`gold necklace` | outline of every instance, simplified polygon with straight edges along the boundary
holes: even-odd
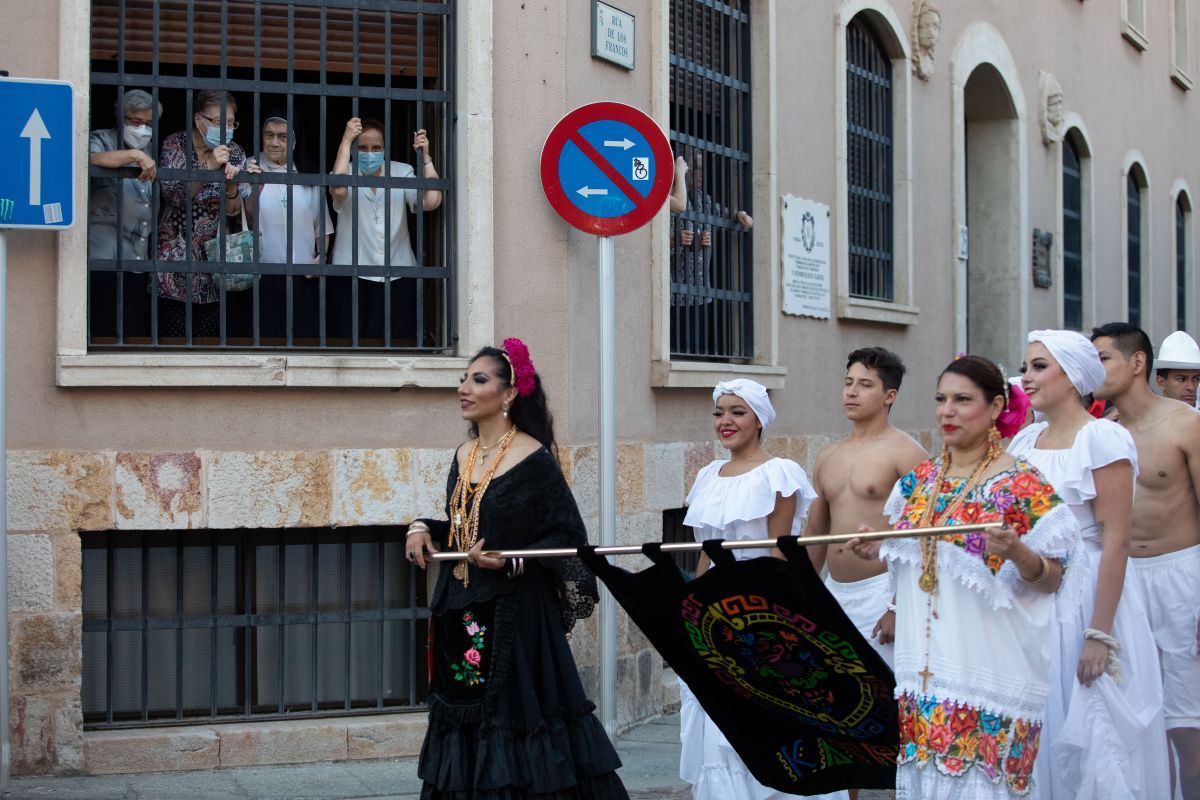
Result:
[[[471,479],[481,447],[480,439],[476,440],[469,454],[465,468],[459,475],[450,501],[451,521],[448,547],[466,553],[475,545],[479,538],[479,517],[482,500],[499,464],[504,458],[518,430],[513,426],[498,442],[499,447],[496,457],[487,468],[479,484],[471,487]],[[453,571],[454,576],[463,582],[464,588],[469,586],[469,570],[468,563],[465,559],[458,562]]]
[[[515,430],[515,425],[494,442],[490,445],[482,443],[481,436],[477,441],[480,447],[480,454],[482,459],[486,459],[488,455],[488,451],[500,443],[511,431]]]

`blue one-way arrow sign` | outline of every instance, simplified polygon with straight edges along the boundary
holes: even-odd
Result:
[[[69,82],[0,78],[0,157],[7,166],[0,173],[0,228],[67,228],[74,223],[73,89]]]

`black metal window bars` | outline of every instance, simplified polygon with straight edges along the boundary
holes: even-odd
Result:
[[[158,248],[162,180],[228,185],[219,170],[159,168],[152,192],[147,259],[136,260],[119,234],[115,258],[88,258],[89,349],[206,349],[449,351],[453,344],[455,259],[454,238],[454,0],[94,0],[92,7],[92,129],[111,127],[108,99],[122,110],[126,91],[143,88],[153,96],[151,156],[157,159],[162,141],[173,130],[191,131],[194,98],[201,90],[226,90],[250,113],[237,138],[249,157],[258,157],[266,100],[285,110],[290,133],[316,126],[317,134],[288,152],[287,171],[238,175],[233,183],[250,184],[255,194],[268,185],[284,185],[289,210],[297,192],[317,186],[321,205],[314,263],[293,251],[294,213],[286,213],[287,257],[283,263],[210,261],[201,259],[164,260]],[[382,246],[382,265],[360,261],[359,188],[383,190],[383,231],[391,231],[394,215],[406,213],[392,191],[416,190],[411,239],[416,263],[395,264],[390,246]],[[414,162],[414,177],[329,174],[347,118],[378,115],[384,129],[385,162]],[[215,336],[194,335],[198,304],[191,295],[198,275],[254,274],[250,289],[227,292],[225,280],[218,279],[219,330]],[[349,187],[352,248],[350,263],[331,264],[326,221],[330,187]],[[163,335],[159,278],[172,272],[188,275],[183,336]],[[382,294],[381,334],[367,338],[361,324],[360,277],[394,282]],[[408,135],[427,128],[439,178],[428,178]],[[140,170],[89,167],[90,180],[118,179],[117,198]],[[185,191],[185,248],[193,233],[193,191]],[[425,211],[422,200],[431,189],[441,191],[444,200],[437,211]],[[219,212],[218,231],[224,254],[232,217]],[[116,230],[122,231],[123,202],[116,202]],[[221,100],[220,134],[226,134],[226,102]],[[267,317],[281,317],[277,330],[264,330]],[[316,155],[297,165],[300,147]],[[185,133],[188,165],[192,163],[192,138]],[[261,242],[259,222],[251,222]]]
[[[1127,187],[1127,233],[1126,240],[1127,262],[1127,322],[1141,327],[1142,321],[1141,282],[1142,258],[1141,230],[1142,226],[1142,188],[1137,178],[1136,169],[1131,169],[1126,181]]]
[[[753,236],[736,221],[738,211],[752,212],[750,0],[670,0],[670,137],[676,156],[688,161],[687,209],[672,215],[670,330],[672,356],[692,359],[745,360],[753,358]]]
[[[853,297],[887,301],[894,301],[894,250],[892,66],[884,45],[861,13],[847,26],[846,96],[849,259],[849,294]]]
[[[1188,273],[1187,225],[1190,212],[1187,196],[1182,191],[1176,199],[1175,208],[1175,283],[1176,305],[1175,316],[1176,330],[1186,330],[1188,317],[1187,283]]]
[[[404,560],[402,527],[326,530],[83,533],[83,664],[82,701],[85,728],[93,729],[392,712],[421,707],[428,682],[425,646],[429,613],[425,605],[425,577]]]
[[[1082,163],[1072,135],[1068,134],[1063,140],[1062,188],[1063,194],[1063,315],[1065,328],[1078,331],[1083,328],[1083,278],[1082,255],[1083,228],[1082,189]]]

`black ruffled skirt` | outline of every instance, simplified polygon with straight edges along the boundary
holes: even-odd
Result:
[[[621,763],[585,695],[559,617],[550,585],[541,571],[529,571],[514,592],[434,617],[432,642],[433,682],[428,699],[430,718],[417,772],[423,783],[421,800],[627,800],[628,796],[616,772]]]

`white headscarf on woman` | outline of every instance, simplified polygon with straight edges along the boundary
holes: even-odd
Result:
[[[752,380],[746,379],[736,379],[729,381],[718,383],[713,392],[713,400],[714,404],[722,395],[734,395],[742,399],[751,409],[755,414],[764,430],[776,419],[776,413],[770,401],[766,387]]]
[[[1088,395],[1094,393],[1104,382],[1106,373],[1096,348],[1088,338],[1077,332],[1065,330],[1036,330],[1029,333],[1027,339],[1028,343],[1039,342],[1043,344],[1063,370],[1080,395]]]

